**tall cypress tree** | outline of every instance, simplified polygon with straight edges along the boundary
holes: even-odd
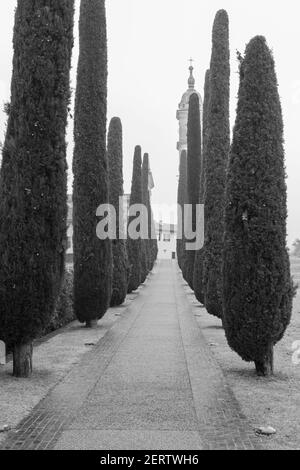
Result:
[[[150,220],[151,228],[150,226],[151,240],[151,268],[152,270],[157,260],[159,250],[158,247],[158,243],[156,230],[154,216],[151,203],[151,197],[150,200],[150,212],[149,210],[150,216]]]
[[[141,283],[144,283],[149,273],[148,247],[146,239],[142,239],[141,242]],[[145,162],[145,155],[142,162],[142,171],[141,175],[142,181],[142,203],[147,210],[148,193],[149,173],[149,165],[146,169]],[[146,158],[147,160],[148,154],[144,154],[147,156]]]
[[[191,218],[190,225],[193,232],[196,232],[196,207],[200,199],[200,186],[201,164],[201,135],[200,106],[198,94],[193,93],[190,98],[189,103],[188,124],[187,139],[188,143],[187,160],[187,200],[188,204],[191,208],[191,212],[189,215]],[[193,289],[194,266],[196,250],[188,250],[185,248],[184,276],[190,287]],[[186,240],[189,243],[193,240]]]
[[[142,280],[142,242],[141,238],[133,239],[129,236],[127,242],[128,253],[130,274],[129,277],[128,294],[138,289]],[[136,145],[134,156],[133,165],[133,172],[130,202],[131,207],[137,204],[142,204],[142,160],[141,147]],[[134,216],[129,217],[128,226],[135,220]]]
[[[148,265],[147,254],[146,240],[142,239],[141,240],[141,284],[143,284],[146,280],[149,273]]]
[[[67,174],[65,134],[67,121],[67,113],[70,96],[69,79],[73,41],[74,0],[59,1],[47,0],[19,0],[15,14],[13,71],[7,132],[3,152],[0,183],[0,338],[14,347],[13,361],[14,375],[18,377],[29,377],[32,371],[32,342],[44,329],[51,318],[64,273],[64,257],[66,244],[67,192]]]
[[[117,239],[112,241],[113,257],[113,274],[111,307],[120,305],[124,302],[127,294],[128,284],[128,261],[126,243],[125,239],[120,239],[119,236],[121,227],[119,222],[120,216],[123,218],[122,213],[120,215],[120,209],[119,205],[120,199],[124,196],[123,181],[123,152],[122,129],[121,119],[114,117],[110,123],[108,137],[108,146],[107,150],[109,171],[109,203],[115,208],[116,214],[116,227]],[[122,212],[124,207],[121,207]]]
[[[151,243],[151,207],[150,203],[149,180],[149,173],[150,169],[149,164],[149,154],[145,152],[142,167],[142,181],[143,199],[143,203],[147,210],[148,218],[148,229],[147,231],[148,239],[144,240],[147,276],[153,266]]]
[[[216,15],[213,28],[212,45],[212,54],[210,68],[210,91],[208,131],[206,152],[205,213],[205,235],[204,258],[204,289],[205,305],[208,312],[218,317],[222,317],[222,274],[221,270],[224,226],[224,206],[226,171],[230,147],[229,99],[230,78],[229,47],[229,24],[227,12],[221,9]]]
[[[200,190],[200,204],[204,204],[205,184],[206,160],[207,149],[209,114],[210,88],[210,70],[207,69],[205,79],[204,95],[203,112],[203,140],[202,163],[201,169]],[[204,292],[203,277],[204,251],[204,247],[196,252],[195,258],[194,273],[194,289],[195,295],[198,301],[203,304],[205,303]]]
[[[110,239],[103,241],[98,239],[96,233],[97,222],[96,211],[99,205],[108,203],[108,174],[106,148],[107,81],[107,48],[105,0],[81,0],[79,32],[80,48],[78,66],[75,111],[74,138],[75,143],[73,168],[74,174],[73,214],[74,234],[74,305],[76,316],[83,323],[92,328],[105,313],[109,305],[111,297],[112,267],[112,252]]]
[[[177,238],[177,252],[178,264],[181,270],[183,270],[184,250],[184,206],[187,202],[187,154],[185,150],[182,150],[180,157],[179,175],[178,192],[178,199],[177,199],[179,211],[178,216],[178,224],[182,228],[181,238]]]
[[[290,273],[289,257],[286,246],[286,221],[287,215],[282,113],[273,56],[267,45],[264,37],[256,36],[248,45],[240,70],[241,79],[237,115],[230,157],[227,182],[224,259],[224,325],[229,345],[246,361],[254,361],[259,375],[270,375],[273,371],[273,346],[282,338],[291,318],[293,289]]]

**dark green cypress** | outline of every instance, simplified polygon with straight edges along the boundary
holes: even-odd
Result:
[[[147,255],[146,240],[142,239],[141,242],[141,284],[143,284],[146,280],[149,273],[147,257]]]
[[[87,327],[95,326],[96,322],[106,313],[111,297],[112,267],[112,252],[110,240],[101,241],[97,238],[96,231],[97,223],[96,210],[102,204],[108,203],[108,170],[106,150],[107,82],[107,49],[105,0],[81,0],[79,32],[80,47],[78,64],[75,112],[74,139],[75,143],[73,168],[74,174],[74,192],[73,196],[74,208],[73,214],[74,234],[74,306],[76,315],[80,322],[86,322]]]
[[[149,273],[149,269],[148,252],[147,240],[143,238],[142,237],[141,244],[141,283],[144,283]],[[141,175],[142,181],[142,203],[145,207],[147,210],[147,198],[148,187],[149,169],[146,173],[146,168],[144,164],[145,160],[145,155],[144,158],[142,162],[142,171]]]
[[[179,212],[178,213],[178,225],[181,229],[182,232],[177,240],[177,252],[178,264],[181,270],[183,270],[184,250],[184,206],[187,202],[187,154],[185,150],[182,150],[180,157],[179,175],[178,190],[178,197],[177,199]]]
[[[0,338],[14,347],[14,375],[18,377],[29,377],[32,371],[32,341],[43,332],[51,319],[64,275],[64,259],[66,243],[67,193],[67,172],[65,135],[70,94],[69,82],[73,36],[74,1],[70,0],[63,2],[59,0],[19,0],[15,14],[13,71],[7,131],[3,151],[0,187]]]
[[[112,241],[113,259],[113,275],[112,290],[111,307],[122,305],[126,298],[128,287],[128,261],[126,243],[125,239],[119,238],[121,228],[119,221],[120,215],[123,219],[123,205],[119,208],[120,199],[124,197],[123,180],[123,148],[122,127],[121,120],[115,116],[110,123],[108,137],[108,146],[107,150],[109,171],[109,203],[114,207],[116,214],[116,227],[117,239]]]
[[[129,264],[130,273],[129,277],[128,294],[138,289],[142,281],[142,242],[141,237],[135,240],[128,236],[127,244]],[[142,155],[140,146],[136,146],[134,155],[133,166],[133,172],[130,201],[130,207],[131,207],[137,204],[142,204]],[[135,220],[134,216],[129,217],[128,226]]]
[[[152,271],[153,269],[158,256],[158,242],[155,223],[153,209],[152,211],[151,193],[149,190],[148,194],[149,198],[148,203],[149,203],[148,214],[149,220],[148,218],[149,223],[150,251],[150,270]],[[149,176],[151,174],[150,165],[150,160],[148,163],[149,172]]]
[[[158,247],[158,242],[155,224],[154,216],[151,203],[151,197],[150,199],[150,203],[151,225],[150,229],[151,237],[151,271],[154,267],[155,263],[157,260],[159,250]]]
[[[145,254],[146,261],[145,262],[147,271],[147,275],[152,270],[153,264],[151,242],[151,207],[150,203],[149,180],[149,173],[150,169],[149,164],[149,154],[145,152],[142,167],[142,181],[143,199],[143,203],[147,210],[148,220],[148,228],[147,233],[148,239],[144,240]]]
[[[229,345],[246,361],[254,361],[259,375],[270,375],[273,371],[273,346],[282,338],[291,318],[293,291],[288,252],[286,246],[286,221],[287,215],[282,113],[273,57],[264,37],[258,36],[251,40],[246,49],[245,57],[241,64],[240,72],[241,78],[237,114],[229,165],[227,182],[224,257],[224,325]]]
[[[229,24],[227,12],[221,9],[217,14],[214,22],[212,42],[212,53],[210,69],[210,92],[208,134],[207,140],[205,184],[205,235],[204,258],[204,275],[203,273],[205,304],[206,308],[209,313],[218,317],[222,318],[222,257],[224,226],[224,207],[226,172],[230,147],[229,99],[230,78],[229,45]]]
[[[190,96],[189,105],[187,138],[188,145],[187,156],[187,201],[191,208],[191,218],[190,225],[193,232],[196,232],[196,207],[200,199],[200,187],[201,165],[201,153],[202,149],[201,144],[201,135],[200,106],[198,94],[194,93]],[[194,266],[196,250],[187,250],[185,246],[184,276],[191,289],[193,289]],[[195,242],[192,240],[186,240],[186,243]]]
[[[206,161],[208,130],[209,114],[210,86],[210,70],[207,69],[205,79],[204,95],[203,110],[203,139],[202,162],[201,170],[200,189],[200,204],[204,204],[205,184]],[[205,303],[204,294],[203,276],[204,252],[204,247],[196,252],[195,258],[194,275],[194,289],[195,295],[198,301],[203,304]]]

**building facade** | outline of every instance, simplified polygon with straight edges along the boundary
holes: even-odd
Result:
[[[158,223],[156,223],[156,232],[158,240],[158,259],[176,259],[177,230],[177,226],[173,224],[166,224],[161,221]]]

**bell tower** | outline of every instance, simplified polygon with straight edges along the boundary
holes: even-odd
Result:
[[[190,73],[188,80],[188,89],[183,95],[177,111],[177,119],[179,122],[179,140],[177,144],[177,149],[180,155],[183,150],[187,150],[187,128],[188,120],[189,102],[190,96],[194,93],[198,94],[200,105],[200,117],[202,122],[202,109],[203,107],[202,98],[199,92],[196,91],[195,86],[195,79],[193,73],[194,72],[193,61],[191,58],[190,61],[189,73]]]

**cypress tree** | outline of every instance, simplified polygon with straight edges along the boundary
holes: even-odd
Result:
[[[142,238],[141,241],[141,283],[145,282],[149,272],[148,249],[147,244],[148,240]],[[145,162],[145,155],[142,162],[141,176],[142,182],[142,203],[147,209],[147,202],[148,196],[147,198],[148,189],[149,167],[146,173],[146,168],[144,164]],[[144,154],[147,155],[149,154]]]
[[[200,111],[200,106],[198,94],[194,93],[190,96],[189,106],[188,121],[187,140],[188,144],[187,159],[187,201],[191,208],[191,213],[188,215],[192,218],[189,223],[193,232],[196,232],[196,205],[199,204],[200,196],[201,155],[201,134]],[[185,278],[190,287],[193,289],[194,266],[196,250],[185,250],[185,255],[184,272]],[[186,241],[190,243],[191,239]]]
[[[109,203],[115,208],[116,214],[116,227],[117,239],[112,241],[113,259],[113,273],[111,307],[120,305],[124,302],[127,294],[128,284],[128,259],[127,254],[126,241],[119,238],[120,229],[119,218],[124,214],[120,214],[119,201],[124,196],[123,181],[123,153],[122,130],[121,120],[115,116],[110,123],[108,137],[108,146],[107,150],[109,171]]]
[[[207,69],[205,79],[204,95],[203,110],[203,140],[202,163],[201,169],[200,190],[200,204],[204,204],[205,184],[206,158],[207,148],[208,127],[209,117],[209,104],[210,96],[209,98],[210,90],[210,70]],[[205,303],[204,294],[203,275],[204,253],[204,247],[196,252],[195,258],[194,275],[194,289],[195,295],[198,301],[203,304]]]
[[[151,236],[151,268],[152,270],[154,266],[157,259],[159,250],[158,247],[158,243],[156,231],[154,216],[151,203],[151,198],[150,201],[150,206],[151,222],[151,226],[150,230]]]
[[[229,24],[227,12],[221,9],[216,15],[213,28],[212,47],[212,54],[210,68],[210,91],[208,131],[206,152],[205,195],[205,235],[204,258],[204,293],[206,310],[211,314],[221,318],[222,314],[222,257],[224,226],[224,206],[226,171],[230,147],[229,99],[230,64],[229,59]]]
[[[77,75],[74,133],[75,144],[73,169],[74,173],[73,215],[74,235],[74,307],[77,318],[88,327],[93,327],[96,323],[105,313],[109,305],[111,297],[112,267],[112,252],[110,239],[103,241],[98,239],[96,233],[97,222],[96,211],[100,205],[108,203],[108,174],[106,148],[107,79],[107,48],[105,4],[104,0],[81,0],[79,31],[80,48]]]
[[[178,199],[177,199],[179,211],[178,216],[178,224],[182,228],[181,238],[177,239],[177,252],[178,264],[181,270],[183,270],[184,250],[184,205],[186,204],[187,200],[187,154],[185,150],[182,150],[180,157],[179,175],[178,192]]]
[[[46,327],[51,319],[64,275],[64,259],[66,244],[67,195],[67,172],[65,135],[70,94],[69,81],[73,35],[74,0],[59,1],[47,0],[19,0],[15,14],[13,70],[8,122],[2,160],[0,185],[0,338],[13,346],[13,372],[16,377],[30,377],[32,370],[32,342]]]
[[[148,191],[148,197],[149,197],[148,201],[149,205],[148,214],[149,220],[148,218],[149,224],[149,235],[150,239],[149,243],[150,247],[150,270],[152,270],[153,269],[158,256],[158,243],[156,229],[153,211],[152,208],[150,191]],[[149,171],[150,173],[150,160],[148,165]]]
[[[130,274],[129,277],[128,294],[138,289],[142,280],[142,242],[141,238],[133,239],[129,236],[127,242],[128,253]],[[133,167],[133,172],[130,202],[130,206],[138,204],[142,204],[142,159],[141,148],[140,146],[136,146],[134,154]],[[135,220],[134,216],[129,217],[128,226]]]
[[[240,70],[241,79],[237,115],[230,157],[227,181],[224,257],[223,273],[224,277],[224,325],[229,345],[246,361],[254,361],[259,375],[270,375],[273,371],[273,346],[282,338],[291,318],[293,289],[290,272],[289,258],[286,246],[286,221],[287,215],[282,113],[273,57],[264,37],[257,36],[248,44]]]
[[[149,272],[148,265],[147,255],[146,240],[142,239],[141,240],[141,284],[143,284],[146,280]]]
[[[148,218],[148,228],[147,233],[148,239],[144,240],[144,249],[145,263],[147,271],[147,275],[152,270],[153,264],[151,242],[151,208],[150,203],[149,180],[149,173],[150,169],[149,164],[149,154],[145,152],[142,167],[142,181],[143,199],[143,203],[147,210]]]

